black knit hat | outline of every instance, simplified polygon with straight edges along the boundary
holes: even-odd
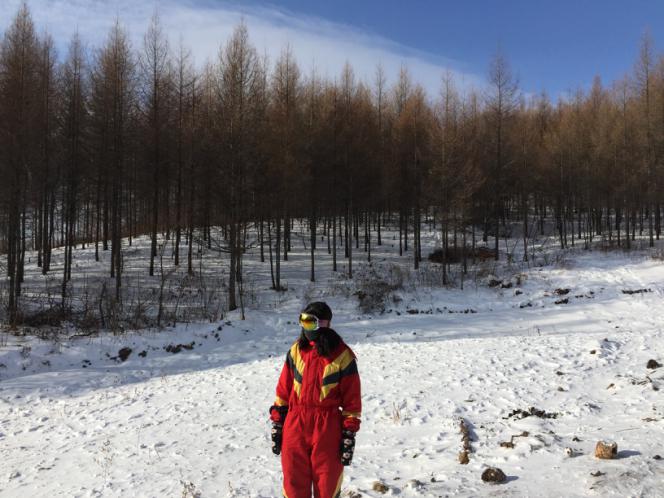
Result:
[[[324,302],[311,302],[306,306],[302,312],[316,316],[319,320],[328,320],[328,321],[332,319],[332,311],[330,307]]]

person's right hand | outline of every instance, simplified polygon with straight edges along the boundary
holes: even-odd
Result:
[[[283,430],[283,426],[279,423],[273,423],[271,432],[272,448],[272,452],[276,455],[280,455],[281,451]]]

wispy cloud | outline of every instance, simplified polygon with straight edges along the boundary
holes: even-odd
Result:
[[[461,63],[431,54],[418,51],[376,34],[355,27],[272,7],[226,2],[165,0],[156,2],[146,2],[139,0],[29,0],[28,4],[38,29],[47,31],[53,36],[60,51],[64,52],[70,38],[77,30],[83,40],[93,47],[101,45],[117,17],[127,30],[134,45],[138,48],[150,19],[156,8],[173,46],[177,44],[181,36],[199,64],[208,59],[215,61],[220,47],[230,36],[234,27],[243,19],[248,26],[252,42],[260,53],[265,53],[274,61],[286,44],[290,45],[303,71],[308,73],[314,66],[319,74],[332,78],[340,73],[345,61],[350,62],[359,78],[372,83],[377,64],[382,64],[390,80],[394,81],[402,65],[406,66],[414,79],[425,87],[432,97],[438,93],[442,75],[449,69],[461,87],[482,87],[482,78],[469,72],[465,72]],[[3,8],[0,12],[0,30],[4,30],[10,23],[22,0],[3,0]]]

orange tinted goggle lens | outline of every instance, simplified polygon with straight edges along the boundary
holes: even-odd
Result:
[[[318,318],[312,315],[306,314],[307,313],[302,313],[299,318],[299,322],[303,329],[311,331],[318,328]]]

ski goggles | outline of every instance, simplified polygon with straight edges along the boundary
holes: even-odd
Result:
[[[318,329],[322,326],[327,326],[328,320],[320,320],[314,315],[306,313],[301,313],[299,317],[299,323],[302,328],[307,331],[314,331]]]

